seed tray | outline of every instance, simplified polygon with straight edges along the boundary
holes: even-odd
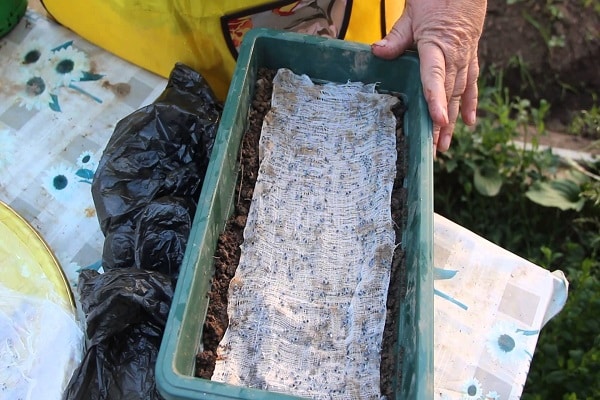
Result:
[[[158,390],[167,399],[192,399],[201,398],[228,399],[283,399],[296,397],[252,388],[240,387],[195,377],[195,358],[200,346],[214,267],[212,262],[218,238],[231,212],[238,171],[238,161],[241,139],[246,129],[258,69],[262,67],[271,69],[288,68],[298,74],[306,74],[315,80],[334,82],[360,81],[366,83],[378,82],[381,90],[401,94],[408,106],[403,120],[408,152],[408,170],[405,186],[407,190],[407,220],[402,242],[405,254],[407,291],[397,320],[400,325],[397,351],[402,354],[402,361],[396,367],[401,380],[393,383],[395,399],[425,399],[433,397],[433,283],[432,272],[433,238],[433,187],[432,166],[433,150],[430,119],[422,93],[417,55],[410,53],[391,61],[375,58],[366,45],[289,32],[255,29],[247,34],[242,45],[196,213],[156,365],[156,379]]]

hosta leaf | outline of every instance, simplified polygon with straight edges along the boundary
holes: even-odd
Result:
[[[581,190],[579,184],[572,180],[568,179],[560,179],[549,182],[539,182],[533,185],[532,188],[525,193],[526,197],[538,204],[547,207],[555,207],[564,210],[572,209],[578,211],[582,210],[585,200],[579,196]]]
[[[492,197],[497,195],[502,187],[503,181],[502,177],[496,168],[490,167],[484,167],[482,168],[476,168],[474,172],[474,185],[477,191],[482,195]]]

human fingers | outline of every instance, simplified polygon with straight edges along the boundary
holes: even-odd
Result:
[[[442,152],[447,151],[450,145],[461,105],[460,101],[466,89],[468,72],[467,73],[467,68],[461,68],[457,70],[455,65],[447,65],[446,84],[446,90],[448,101],[448,124],[442,127],[440,131],[440,137],[437,149]]]
[[[478,101],[478,87],[477,83],[480,70],[477,56],[475,56],[471,62],[468,68],[466,87],[461,99],[461,115],[464,122],[468,125],[474,125],[476,121],[476,113]]]
[[[460,108],[462,120],[468,125],[474,125],[476,118],[477,98],[478,94],[477,81],[479,70],[478,62],[476,56],[467,68],[463,68],[457,71],[453,77],[453,72],[447,72],[446,83],[447,93],[451,87],[448,106],[448,124],[440,129],[438,145],[437,150],[444,152],[448,150],[451,142]],[[452,68],[446,68],[453,70]]]
[[[430,115],[435,126],[442,128],[448,124],[448,120],[447,97],[445,85],[446,79],[446,66],[443,52],[436,44],[429,42],[422,42],[418,44],[420,57],[420,71],[423,88],[424,96],[427,103]],[[438,143],[434,136],[434,145]]]
[[[448,150],[450,146],[451,141],[454,131],[459,111],[459,97],[452,97],[448,105],[448,115],[449,121],[446,125],[441,127],[439,135],[439,140],[437,144],[437,150],[444,152]]]
[[[386,59],[392,59],[398,56],[411,46],[413,45],[413,31],[411,25],[411,19],[408,13],[405,13],[398,19],[390,31],[385,37],[371,45],[371,48],[374,55]]]

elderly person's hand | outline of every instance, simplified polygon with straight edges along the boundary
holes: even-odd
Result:
[[[479,40],[482,32],[486,9],[486,0],[407,0],[406,9],[386,37],[372,45],[372,54],[384,58],[395,58],[407,49],[416,45],[419,54],[421,66],[421,76],[424,93],[434,125],[434,148],[440,151],[446,151],[449,147],[460,108],[463,121],[469,125],[475,124],[478,92],[477,81],[479,74],[479,66],[477,54]]]

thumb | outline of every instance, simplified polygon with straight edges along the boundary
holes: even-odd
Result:
[[[414,44],[414,40],[412,26],[412,20],[405,12],[396,22],[388,34],[382,39],[376,42],[371,45],[372,51],[375,56],[387,59],[392,59],[398,56]]]

